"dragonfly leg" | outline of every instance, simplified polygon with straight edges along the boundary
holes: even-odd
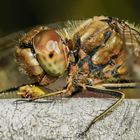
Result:
[[[97,88],[96,90],[102,91],[106,94],[108,94],[112,96],[114,96],[118,98],[119,99],[115,102],[109,107],[105,110],[98,116],[93,119],[83,132],[82,132],[77,136],[80,137],[86,135],[86,134],[93,124],[94,124],[99,120],[103,118],[105,116],[116,107],[117,107],[117,105],[121,103],[125,97],[124,93],[119,91],[114,90],[102,89],[98,88],[100,89]],[[95,87],[89,86],[86,87],[89,88],[93,88]]]
[[[112,89],[123,88],[134,88],[139,86],[139,83],[110,83],[106,84],[102,84],[103,87]]]
[[[66,92],[66,90],[62,90],[54,92],[47,93],[39,87],[35,85],[26,85],[21,87],[20,87],[17,93],[19,95],[24,98],[28,98],[30,100],[28,101],[33,101],[39,99],[52,96],[55,96]]]

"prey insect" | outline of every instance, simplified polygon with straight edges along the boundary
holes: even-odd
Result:
[[[19,42],[15,48],[15,53],[17,61],[22,69],[34,80],[36,84],[28,84],[24,86],[18,88],[18,94],[22,97],[27,98],[31,101],[38,99],[56,95],[64,93],[67,96],[71,96],[74,91],[78,88],[82,90],[88,89],[95,88],[100,91],[105,91],[106,94],[110,94],[113,96],[118,98],[118,100],[101,114],[95,118],[83,132],[82,135],[86,133],[94,123],[105,115],[124,99],[124,93],[117,91],[113,91],[102,89],[100,88],[104,86],[108,88],[113,85],[108,83],[114,83],[115,87],[120,84],[122,88],[124,84],[124,86],[135,85],[130,83],[138,80],[134,78],[133,73],[130,69],[129,60],[130,56],[134,58],[131,64],[137,65],[139,61],[140,57],[140,35],[139,31],[129,24],[121,20],[115,18],[100,16],[85,20],[69,21],[58,25],[54,27],[52,26],[39,26],[32,29],[20,38]],[[47,93],[40,89],[37,85],[45,86],[56,81],[58,79],[64,75],[67,75],[66,85],[64,89],[55,92]]]

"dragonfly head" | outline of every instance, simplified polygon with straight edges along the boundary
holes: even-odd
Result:
[[[62,40],[61,36],[55,30],[47,28],[45,28],[41,26],[43,28],[36,28],[33,30],[29,31],[26,35],[21,38],[20,43],[16,48],[16,57],[22,68],[30,75],[35,77],[36,76],[43,75],[43,74],[54,77],[57,77],[63,74],[66,70],[68,66],[69,62],[68,53],[69,53],[69,49],[64,40]]]

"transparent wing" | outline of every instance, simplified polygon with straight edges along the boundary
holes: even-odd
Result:
[[[133,74],[134,78],[134,79],[139,81],[140,79],[140,34],[139,29],[136,29],[132,26],[127,25],[125,30],[123,31],[124,33],[124,39],[126,47],[126,51],[128,52],[128,59],[127,63],[129,70],[129,72]]]
[[[128,46],[128,48],[132,49],[133,53],[137,56],[140,56],[139,53],[140,55],[140,34],[139,29],[135,30],[133,26],[132,27],[128,25],[127,25],[125,29],[123,30],[124,34],[124,38],[126,46]]]
[[[19,72],[19,68],[17,63],[15,59],[14,53],[15,49],[15,45],[17,44],[19,38],[19,34],[22,32],[16,32],[18,33],[14,33],[0,38],[0,90],[3,90],[9,88],[14,87],[21,84],[26,83],[28,81],[29,81],[26,75],[23,74]]]

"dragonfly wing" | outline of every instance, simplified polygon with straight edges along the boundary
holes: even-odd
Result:
[[[16,32],[18,33],[13,33],[11,34],[0,38],[0,90],[2,90],[13,87],[20,85],[29,81],[26,75],[25,75],[20,72],[19,73],[19,68],[14,55],[15,53],[14,54],[15,48],[15,44],[16,46],[19,36],[19,34],[22,32]]]

